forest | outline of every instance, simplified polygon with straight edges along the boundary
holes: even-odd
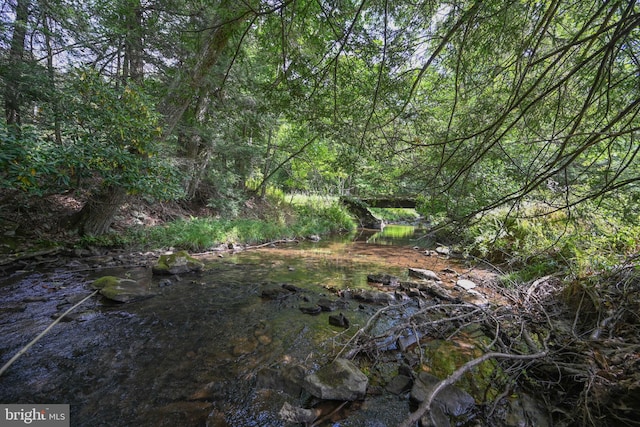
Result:
[[[640,294],[638,255],[640,236],[640,3],[634,0],[499,0],[3,0],[0,10],[0,94],[5,115],[0,121],[0,221],[5,238],[22,233],[16,225],[34,204],[66,202],[71,208],[63,217],[47,216],[43,223],[50,239],[88,245],[121,246],[141,244],[201,250],[231,238],[219,229],[258,218],[262,231],[243,231],[235,240],[257,242],[348,229],[355,225],[338,198],[396,197],[416,200],[416,212],[430,225],[433,235],[467,255],[504,272],[504,286],[527,285],[544,276],[563,281],[564,294],[594,331],[636,336],[628,356],[637,362]],[[120,211],[129,205],[159,212],[171,205],[190,213],[180,219],[168,218],[165,226],[113,231]],[[629,387],[639,396],[637,377]],[[4,252],[22,249],[3,243]]]
[[[269,186],[289,192],[337,195],[403,195],[418,198],[422,214],[463,224],[502,207],[514,219],[535,204],[540,211],[573,217],[593,212],[633,226],[637,218],[639,85],[638,4],[632,1],[598,2],[588,6],[568,1],[450,2],[326,1],[268,1],[220,2],[12,0],[3,2],[0,41],[2,64],[0,71],[5,117],[0,127],[2,189],[34,196],[80,192],[88,195],[74,226],[82,234],[100,235],[106,231],[118,207],[131,195],[154,200],[193,200],[231,215],[248,189],[263,196]]]

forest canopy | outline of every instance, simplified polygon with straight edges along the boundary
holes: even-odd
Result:
[[[530,203],[543,203],[547,212],[570,210],[587,203],[611,209],[630,222],[637,222],[640,170],[638,165],[640,92],[640,4],[635,1],[432,1],[219,0],[208,2],[177,0],[7,0],[0,8],[0,89],[5,113],[0,125],[0,186],[37,195],[82,190],[91,195],[76,220],[77,230],[88,235],[104,233],[119,205],[132,193],[157,200],[184,199],[227,210],[247,190],[263,194],[267,186],[293,191],[340,195],[401,195],[419,199],[423,214],[463,221],[504,205],[512,212]]]

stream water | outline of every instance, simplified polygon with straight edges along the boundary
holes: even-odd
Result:
[[[425,255],[424,247],[434,243],[414,237],[414,229],[387,227],[387,233],[365,234],[240,252],[204,255],[205,271],[168,282],[163,278],[153,277],[149,268],[119,268],[94,270],[74,267],[45,271],[17,271],[0,283],[0,361],[2,365],[73,304],[89,294],[91,281],[106,274],[147,281],[154,297],[121,305],[96,296],[59,323],[0,377],[0,403],[63,403],[71,405],[71,426],[285,426],[277,412],[292,396],[255,386],[262,369],[292,362],[313,370],[333,356],[379,307],[352,303],[343,309],[352,326],[347,330],[328,324],[326,312],[316,316],[302,313],[298,307],[346,288],[369,288],[367,274],[390,274],[405,278],[408,266],[440,271],[448,267],[461,271],[464,267],[440,257]],[[408,400],[384,392],[369,397],[341,420],[324,424],[339,426],[395,426],[409,414]],[[264,289],[287,283],[300,289],[294,297],[283,300],[263,298]]]

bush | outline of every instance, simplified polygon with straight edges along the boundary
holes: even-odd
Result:
[[[513,279],[525,281],[548,274],[560,272],[577,277],[583,277],[608,270],[639,251],[640,227],[624,224],[622,220],[612,213],[599,210],[592,206],[587,206],[579,211],[554,211],[544,205],[532,204],[516,212],[503,209],[496,210],[486,215],[466,230],[465,235],[467,250],[470,254],[498,264],[512,272]]]

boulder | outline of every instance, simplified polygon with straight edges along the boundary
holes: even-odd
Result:
[[[318,398],[328,400],[341,400],[352,401],[364,399],[368,384],[368,379],[350,360],[338,358],[333,362],[321,368],[316,372],[305,377],[304,382],[304,387],[309,393]]]
[[[202,270],[204,266],[202,262],[192,257],[185,251],[180,251],[175,253],[162,255],[159,258],[157,262],[152,268],[153,274],[169,274],[173,275],[178,274],[182,274]]]
[[[100,294],[109,299],[118,302],[130,302],[136,300],[153,296],[153,293],[149,291],[147,286],[134,280],[116,277],[114,276],[103,276],[93,282],[92,287],[100,290]]]

